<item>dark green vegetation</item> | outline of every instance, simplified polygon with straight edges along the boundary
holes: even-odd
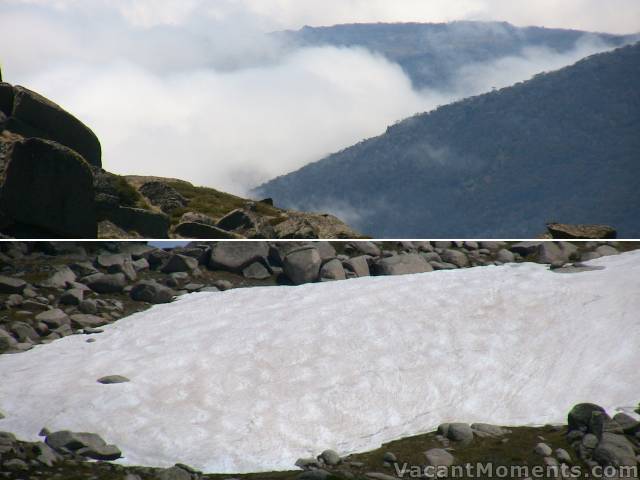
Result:
[[[605,42],[613,47],[623,45],[638,37],[588,33],[582,31],[534,27],[520,28],[505,22],[460,22],[432,24],[410,23],[349,24],[326,27],[305,27],[298,31],[289,31],[276,34],[297,45],[306,46],[331,45],[341,47],[362,47],[381,54],[388,59],[401,65],[416,87],[447,88],[455,82],[456,73],[462,66],[495,60],[502,57],[520,55],[525,48],[545,48],[558,53],[565,53],[576,47],[576,43],[582,40]]]
[[[231,211],[235,209],[244,208],[249,200],[216,190],[212,188],[195,186],[187,182],[179,181],[166,182],[169,186],[175,189],[189,201],[188,207],[177,209],[171,212],[172,224],[177,224],[184,213],[194,211],[208,216],[216,220],[218,220]],[[257,213],[268,216],[279,217],[281,212],[277,209],[264,203],[256,202]]]
[[[622,238],[640,237],[640,190],[636,187],[640,172],[640,43],[592,56],[574,65],[492,93],[470,98],[406,120],[391,127],[383,135],[363,142],[259,187],[256,194],[273,197],[280,206],[295,205],[307,211],[343,204],[361,216],[352,226],[366,234],[382,238],[524,238],[536,236],[546,222],[601,223],[615,226]]]
[[[471,445],[452,444],[451,453],[456,457],[456,465],[486,463],[491,462],[495,466],[543,466],[543,459],[533,451],[533,447],[543,440],[554,449],[563,448],[575,456],[565,437],[566,427],[543,426],[545,427],[521,427],[511,428],[511,433],[501,437],[475,438]],[[343,463],[331,469],[329,479],[371,479],[365,474],[375,472],[397,477],[395,467],[389,464],[385,465],[383,457],[386,452],[392,452],[396,455],[399,469],[404,464],[419,466],[425,464],[424,451],[434,448],[443,448],[442,444],[436,437],[436,431],[426,434],[409,437],[387,443],[375,450],[351,455],[344,459]],[[142,480],[158,480],[163,470],[143,467],[127,467],[106,462],[96,462],[90,463],[71,460],[65,460],[50,467],[40,466],[27,471],[9,473],[6,478],[14,479],[25,478],[62,478],[71,480],[92,478],[98,480],[122,479],[128,474],[138,475]],[[208,474],[198,477],[214,480],[220,480],[233,478],[247,480],[294,480],[301,474],[300,469],[281,472],[268,472],[249,474]],[[576,460],[576,465],[582,465],[580,461]],[[23,444],[25,448],[30,448],[28,444]]]

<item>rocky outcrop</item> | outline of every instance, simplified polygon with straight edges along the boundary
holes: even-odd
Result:
[[[0,108],[5,114],[7,118],[4,128],[25,138],[41,138],[48,139],[72,149],[80,155],[90,164],[97,167],[101,167],[101,148],[99,140],[91,130],[78,119],[64,110],[58,105],[35,92],[20,86],[12,87],[4,82],[0,88]]]
[[[14,143],[5,172],[5,179],[0,196],[0,203],[3,213],[15,222],[46,232],[52,232],[56,236],[76,238],[95,238],[97,234],[97,224],[94,203],[93,177],[89,167],[83,158],[74,151],[57,143],[37,138],[31,138]]]
[[[173,188],[165,183],[156,181],[148,182],[140,186],[139,191],[144,196],[154,205],[158,206],[163,212],[168,213],[179,208],[185,208],[188,204],[188,200]]]
[[[586,240],[593,239],[615,239],[617,236],[617,232],[613,227],[606,225],[592,225],[570,224],[549,223],[547,226],[547,230],[550,238],[557,239],[582,239]]]

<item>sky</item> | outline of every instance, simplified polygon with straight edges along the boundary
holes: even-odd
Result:
[[[403,118],[453,100],[526,79],[540,71],[558,68],[603,49],[603,45],[583,45],[566,55],[555,55],[551,52],[525,52],[520,57],[503,59],[499,64],[478,66],[461,73],[464,81],[447,91],[416,90],[399,66],[365,49],[322,47],[289,50],[264,33],[285,29],[353,22],[499,20],[521,25],[537,25],[619,33],[640,32],[640,3],[636,0],[536,0],[265,0],[0,0],[0,32],[12,41],[0,44],[0,60],[5,81],[37,90],[80,118],[95,131],[103,144],[103,165],[107,170],[123,174],[142,174],[176,177],[245,196],[252,187],[371,136],[383,133],[386,127]]]

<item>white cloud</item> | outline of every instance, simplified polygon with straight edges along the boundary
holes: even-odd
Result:
[[[411,0],[123,0],[1,0],[0,31],[13,41],[0,46],[5,79],[37,90],[70,110],[94,129],[103,143],[105,168],[113,172],[172,176],[238,193],[362,139],[383,132],[386,126],[400,119],[454,99],[523,80],[540,71],[560,67],[605,47],[588,43],[564,56],[540,50],[491,64],[475,65],[459,73],[460,82],[447,92],[415,91],[399,67],[369,52],[357,49],[319,48],[288,51],[261,32],[286,27],[355,21],[437,21],[485,16],[491,5],[498,5],[501,11],[519,13],[510,3],[496,0],[433,1]],[[566,1],[561,13],[568,19],[569,6],[594,2]],[[633,8],[623,17],[633,19]]]

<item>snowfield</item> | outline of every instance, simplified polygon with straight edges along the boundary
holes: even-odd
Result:
[[[444,421],[488,422],[502,425],[560,423],[575,402],[590,401],[612,409],[637,405],[640,355],[640,251],[588,262],[606,269],[572,274],[551,273],[546,266],[529,263],[402,276],[369,278],[293,287],[266,287],[187,295],[169,305],[156,306],[106,327],[95,343],[86,343],[87,336],[75,335],[21,354],[0,356],[0,409],[6,414],[0,428],[34,441],[41,428],[94,432],[120,448],[130,464],[168,467],[179,461],[209,472],[246,472],[293,468],[294,461],[332,447],[342,454],[376,448],[383,442],[431,430]],[[131,383],[105,385],[95,382],[99,377],[116,374],[131,378]]]

